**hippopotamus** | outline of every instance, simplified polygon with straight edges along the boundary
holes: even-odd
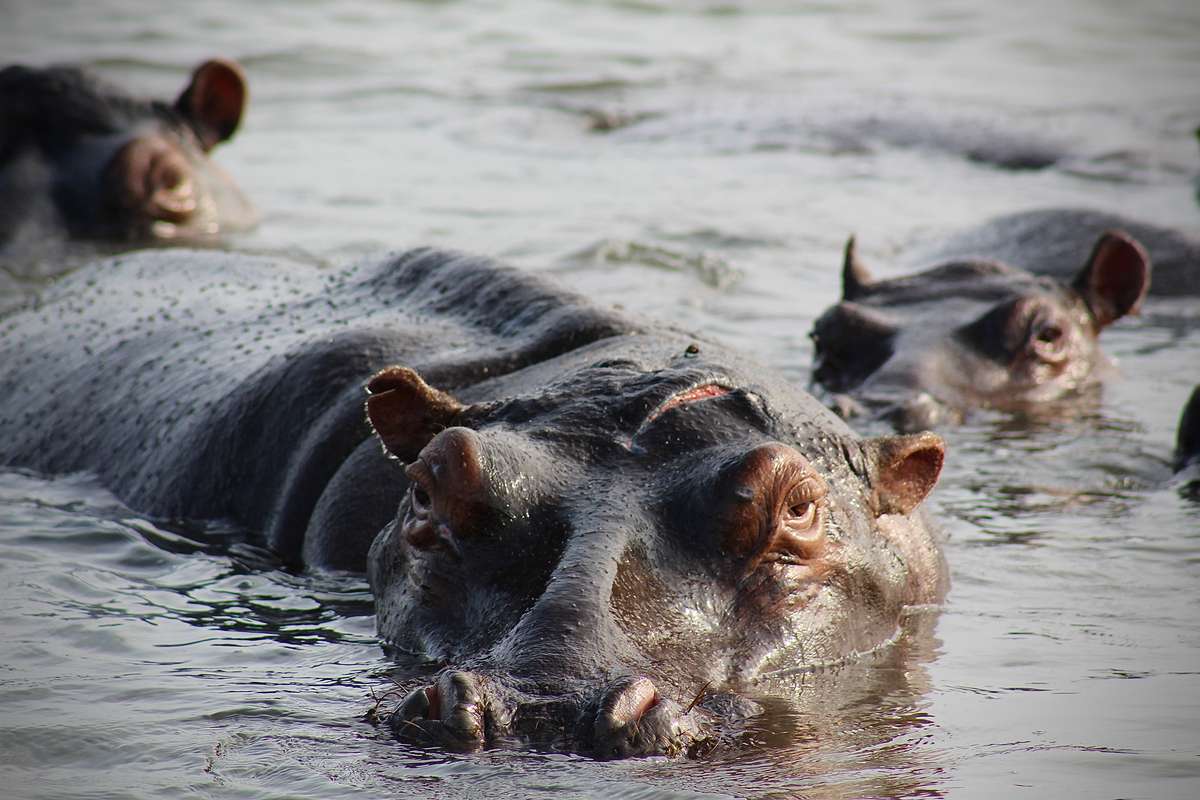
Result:
[[[415,683],[387,719],[400,737],[467,750],[519,737],[602,758],[693,752],[731,717],[754,711],[747,692],[770,693],[774,681],[854,663],[890,648],[915,612],[937,607],[949,581],[938,537],[921,506],[941,472],[945,444],[932,432],[863,438],[803,390],[715,341],[601,308],[540,278],[477,257],[423,249],[334,271],[232,253],[153,250],[99,263],[56,282],[38,301],[0,324],[0,464],[47,473],[90,471],[135,511],[159,520],[232,523],[258,535],[286,561],[312,569],[365,570],[374,598],[379,636],[392,653],[441,666]]]
[[[1108,362],[1096,343],[1099,332],[1119,319],[1138,310],[1150,284],[1151,261],[1141,243],[1122,231],[1109,231],[1101,234],[1068,283],[998,261],[979,258],[949,261],[914,274],[877,281],[857,254],[854,236],[848,241],[843,258],[843,299],[816,319],[811,333],[815,354],[813,380],[834,394],[831,402],[846,416],[869,410],[890,421],[902,432],[962,421],[971,409],[989,408],[1013,412],[1033,412],[1053,401],[1075,397],[1097,382]]]
[[[1193,297],[1200,294],[1200,236],[1113,213],[1087,208],[1046,208],[1002,215],[913,248],[916,260],[923,263],[984,258],[1018,265],[1036,274],[1052,276],[1069,282],[1099,236],[1107,230],[1123,230],[1144,246],[1154,266],[1153,278],[1148,294],[1156,298]]]
[[[1182,412],[1178,428],[1174,460],[1174,468],[1177,473],[1196,474],[1191,484],[1195,493],[1200,497],[1200,385],[1197,385],[1191,394]]]
[[[144,241],[201,239],[254,224],[256,212],[229,176],[208,157],[212,149],[233,136],[240,122],[248,93],[242,69],[232,61],[214,58],[196,67],[187,85],[173,103],[136,99],[80,68],[10,66],[0,71],[0,243],[12,238],[23,225],[63,226],[72,237]]]
[[[786,149],[835,155],[861,155],[889,149],[908,149],[956,157],[989,167],[1015,171],[1036,170],[1084,162],[1086,155],[1074,153],[1065,140],[1018,126],[986,113],[947,113],[945,108],[924,108],[913,98],[874,98],[856,101],[809,99],[797,104],[795,96],[747,95],[744,89],[730,96],[714,95],[712,87],[706,87],[705,100],[680,107],[678,90],[663,98],[650,91],[639,98],[622,92],[619,106],[561,97],[558,106],[580,112],[591,131],[615,137],[624,142],[671,144],[675,148],[701,145],[726,152]]]

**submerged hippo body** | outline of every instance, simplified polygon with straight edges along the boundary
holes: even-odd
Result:
[[[229,61],[211,60],[197,67],[190,81],[174,103],[136,99],[75,67],[32,68],[12,65],[0,71],[0,244],[13,237],[26,225],[38,226],[39,236],[48,227],[61,225],[74,237],[133,240],[197,239],[254,224],[256,213],[229,177],[207,157],[210,150],[233,135],[240,121],[247,91],[240,67]]]
[[[816,319],[811,335],[815,352],[813,379],[834,394],[835,405],[847,415],[866,409],[889,419],[899,430],[915,430],[961,420],[975,407],[1036,414],[1063,399],[1070,400],[1098,382],[1098,376],[1108,363],[1096,343],[1101,329],[1139,308],[1150,284],[1150,261],[1141,245],[1127,234],[1113,231],[1100,236],[1068,282],[1035,274],[999,261],[971,259],[948,262],[914,274],[887,280],[875,280],[856,253],[853,237],[847,245],[843,267],[843,299]]]
[[[1004,215],[954,233],[936,242],[914,248],[920,263],[974,259],[988,259],[1016,265],[1036,274],[1052,276],[1064,282],[1070,280],[1099,237],[1107,230],[1121,230],[1133,237],[1144,247],[1155,268],[1148,294],[1160,298],[1200,296],[1200,237],[1109,212],[1078,208],[1062,209],[1040,209]]]
[[[753,682],[845,662],[892,641],[910,610],[940,601],[947,578],[938,546],[918,506],[938,477],[944,446],[933,434],[862,439],[808,395],[718,344],[607,312],[529,276],[477,259],[427,250],[333,274],[218,253],[147,253],[79,272],[53,286],[37,307],[8,318],[0,331],[0,400],[0,463],[48,472],[92,470],[132,507],[160,518],[226,518],[260,531],[283,556],[317,565],[362,568],[365,554],[381,638],[400,651],[445,666],[428,685],[418,685],[390,718],[399,735],[468,748],[517,735],[604,757],[678,752],[702,740],[709,725]]]

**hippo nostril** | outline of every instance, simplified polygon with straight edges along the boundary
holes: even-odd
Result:
[[[446,671],[431,685],[419,688],[407,695],[391,717],[390,724],[395,734],[402,739],[419,743],[435,743],[461,750],[471,750],[483,746],[486,735],[485,730],[488,713],[485,708],[493,706],[476,674],[459,671]],[[493,730],[498,726],[493,718]]]
[[[941,404],[927,392],[923,392],[895,407],[888,416],[896,429],[902,433],[912,433],[933,428],[945,420],[948,415],[948,409]]]
[[[427,509],[431,503],[431,499],[429,494],[423,487],[416,485],[413,489],[413,501],[414,511],[419,511]]]
[[[634,723],[659,702],[659,697],[656,686],[650,679],[643,677],[636,677],[624,686],[609,694],[601,705],[601,715],[607,715],[619,725]]]
[[[407,695],[395,712],[401,719],[406,720],[436,718],[440,709],[436,708],[434,701],[436,697],[436,687],[425,687],[416,689]]]
[[[662,698],[653,682],[646,677],[634,677],[619,682],[604,695],[592,723],[592,751],[597,759],[622,758],[641,755],[668,754],[680,751],[686,713],[674,702]]]
[[[433,719],[437,719],[441,717],[441,695],[436,684],[424,688],[421,692],[425,695],[427,704],[426,717]]]

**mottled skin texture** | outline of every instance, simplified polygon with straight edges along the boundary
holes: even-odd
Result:
[[[1164,298],[1200,295],[1200,237],[1194,232],[1178,231],[1113,213],[1080,208],[1061,209],[1040,209],[1001,216],[914,248],[915,263],[933,263],[952,260],[988,259],[1016,265],[1035,274],[1052,276],[1065,283],[1072,278],[1100,235],[1108,230],[1123,230],[1144,246],[1154,266],[1153,280],[1149,290],[1150,296]]]
[[[106,261],[56,283],[41,297],[37,309],[0,321],[0,361],[15,366],[0,373],[2,461],[53,473],[91,469],[133,508],[164,518],[226,518],[263,533],[269,545],[290,561],[361,568],[371,539],[394,513],[400,490],[391,483],[400,471],[383,457],[363,413],[364,384],[373,372],[396,362],[411,365],[440,386],[456,389],[601,337],[632,330],[631,323],[589,307],[569,307],[538,284],[485,281],[492,274],[485,261],[418,250],[372,268],[324,273],[289,263],[234,255],[182,251],[138,254]],[[380,481],[358,480],[375,469],[387,477]],[[322,495],[330,482],[338,487],[332,500]],[[360,475],[338,474],[346,462]]]
[[[283,556],[312,565],[362,568],[365,554],[381,638],[396,650],[443,666],[431,683],[416,685],[389,720],[400,736],[467,749],[518,735],[604,758],[699,749],[723,719],[756,707],[740,697],[885,647],[911,610],[940,602],[947,576],[938,545],[919,507],[941,470],[943,444],[932,434],[862,439],[812,398],[741,355],[685,333],[629,320],[531,277],[475,258],[425,250],[331,274],[245,256],[168,252],[133,256],[74,274],[0,327],[0,400],[0,463],[49,472],[91,470],[132,507],[155,517],[230,520],[262,533]]]
[[[980,259],[953,261],[907,276],[877,281],[856,254],[854,238],[848,243],[843,266],[843,299],[816,319],[811,335],[815,348],[814,380],[833,394],[832,403],[846,416],[867,411],[888,419],[900,430],[917,430],[960,421],[973,409],[988,408],[1035,415],[1078,397],[1096,383],[1107,363],[1096,342],[1101,330],[1123,316],[1137,311],[1150,284],[1150,260],[1141,245],[1127,234],[1115,230],[1100,235],[1068,283],[999,262]]]
[[[255,211],[229,177],[207,157],[212,148],[231,137],[239,125],[246,98],[245,78],[235,62],[214,60],[199,65],[174,103],[137,99],[78,68],[10,66],[0,71],[0,244],[17,235],[23,226],[35,225],[40,236],[49,227],[61,226],[74,237],[146,241],[209,238],[227,230],[247,227],[256,221]]]

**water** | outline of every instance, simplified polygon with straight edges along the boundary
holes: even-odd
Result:
[[[1200,9],[1187,2],[948,3],[620,2],[213,2],[180,4],[0,1],[0,51],[5,61],[84,61],[114,80],[173,96],[194,64],[215,53],[239,58],[250,76],[251,106],[240,135],[216,156],[262,208],[263,224],[231,246],[329,264],[414,244],[438,244],[495,255],[531,270],[550,272],[597,298],[729,340],[798,381],[807,381],[809,323],[836,296],[841,244],[850,232],[882,275],[906,244],[1007,211],[1079,203],[1196,231],[1200,104]],[[945,525],[955,588],[933,631],[917,632],[881,661],[838,677],[857,701],[826,706],[818,687],[749,736],[747,746],[700,761],[642,760],[600,765],[578,757],[507,749],[462,757],[400,745],[361,719],[390,665],[374,640],[370,598],[361,580],[290,573],[232,531],[188,537],[149,524],[81,475],[50,479],[0,472],[0,783],[8,797],[594,797],[1197,797],[1200,789],[1200,508],[1171,478],[1168,461],[1179,408],[1200,375],[1200,308],[1174,300],[1104,333],[1121,373],[1084,418],[1037,425],[986,416],[950,433],[951,458],[930,506]],[[1045,142],[1065,157],[1052,169],[1010,172],[962,157],[980,139]]]

